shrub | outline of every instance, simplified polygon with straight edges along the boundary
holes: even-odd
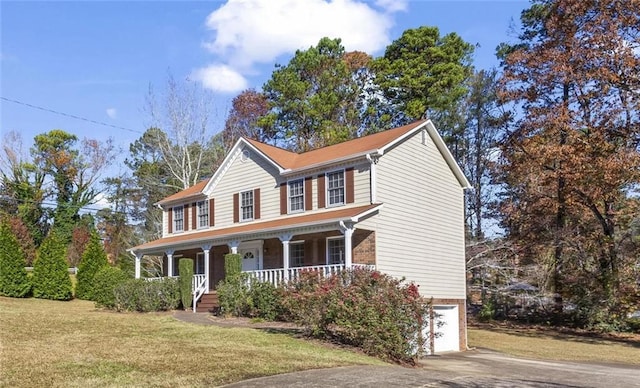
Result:
[[[31,291],[31,285],[25,267],[25,256],[21,247],[18,241],[12,232],[9,224],[4,220],[0,225],[0,295],[12,297],[27,297]]]
[[[240,254],[235,254],[231,253],[225,255],[225,281],[233,277],[240,276],[242,269],[242,258]]]
[[[108,265],[107,257],[100,239],[97,233],[94,230],[91,234],[81,259],[78,270],[75,296],[80,299],[91,300],[95,301],[94,278],[97,272]]]
[[[386,360],[414,364],[417,356],[416,339],[420,338],[423,327],[423,318],[426,313],[426,303],[420,298],[417,288],[414,284],[402,285],[401,281],[375,271],[360,269],[344,271],[339,275],[323,278],[314,272],[303,273],[299,280],[288,285],[284,294],[283,304],[294,321],[304,326],[309,334],[319,337],[338,340],[343,343],[359,347],[366,353]]]
[[[251,317],[255,317],[273,321],[281,317],[282,315],[282,290],[279,288],[268,282],[264,282],[254,281],[256,282],[251,282],[249,290],[249,310],[248,315]]]
[[[216,289],[220,306],[220,314],[228,316],[246,316],[250,310],[251,303],[249,295],[248,278],[247,274],[240,273],[229,276],[228,271],[224,280],[220,281]]]
[[[67,264],[65,257],[66,248],[64,242],[56,231],[52,230],[43,242],[38,251],[36,260],[34,266],[32,279],[33,287],[33,295],[37,298],[60,300],[68,300],[72,299],[72,284],[69,276]]]
[[[163,311],[175,309],[180,305],[180,291],[177,279],[169,278],[165,278],[157,281],[149,281],[142,279],[130,279],[115,287],[114,291],[115,299],[115,309],[119,311],[136,311],[140,312]]]
[[[117,267],[105,266],[96,273],[93,279],[93,299],[95,302],[97,307],[103,307],[111,309],[115,308],[115,304],[116,300],[114,291],[116,287],[123,283],[129,278],[126,273]]]
[[[182,305],[184,309],[188,309],[192,305],[193,297],[192,291],[193,273],[194,275],[193,266],[193,260],[188,258],[183,258],[179,260],[179,282],[181,298]]]

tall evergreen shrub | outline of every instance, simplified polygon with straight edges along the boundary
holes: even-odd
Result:
[[[25,256],[18,241],[12,232],[10,226],[5,219],[0,224],[0,295],[12,297],[24,297],[28,296],[31,290],[31,285],[25,267]]]
[[[241,254],[236,254],[230,253],[225,255],[225,279],[228,280],[239,276],[242,270]]]
[[[193,298],[192,289],[193,273],[194,275],[193,264],[193,260],[189,258],[183,258],[179,260],[179,281],[181,297],[182,304],[184,309],[188,309],[192,304]]]
[[[33,287],[33,295],[37,298],[60,300],[68,300],[72,299],[72,284],[69,276],[67,262],[65,257],[66,249],[66,245],[64,241],[56,230],[52,230],[42,243],[38,251],[34,267],[32,279]]]
[[[75,296],[80,299],[91,300],[95,300],[94,283],[94,277],[102,268],[108,265],[107,256],[105,252],[101,241],[98,235],[95,231],[92,231],[88,242],[80,262],[77,275],[77,280]]]
[[[115,308],[116,303],[115,292],[114,293],[115,288],[127,281],[129,278],[126,273],[117,267],[112,267],[107,265],[98,271],[93,278],[93,299],[97,307],[103,307],[111,309]]]

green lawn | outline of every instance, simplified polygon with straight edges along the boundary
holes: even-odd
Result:
[[[110,312],[95,309],[92,302],[80,301],[60,302],[36,299],[14,299],[0,297],[0,386],[12,387],[41,386],[51,387],[72,386],[214,386],[256,377],[308,369],[360,364],[384,364],[378,360],[352,352],[298,339],[284,334],[275,334],[253,329],[204,326],[176,321],[169,312],[147,314]]]

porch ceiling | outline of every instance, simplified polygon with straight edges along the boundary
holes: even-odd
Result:
[[[230,227],[217,229],[208,229],[200,232],[184,233],[158,239],[129,249],[134,254],[150,254],[161,253],[164,249],[180,247],[180,248],[195,247],[199,245],[216,243],[220,244],[234,240],[244,240],[264,238],[281,233],[294,232],[301,229],[311,230],[336,229],[340,221],[357,223],[364,217],[377,212],[383,204],[373,204],[364,206],[352,207],[301,215],[282,217],[268,221],[244,223]]]

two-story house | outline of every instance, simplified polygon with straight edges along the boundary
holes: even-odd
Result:
[[[242,269],[259,279],[276,283],[295,277],[301,269],[310,267],[329,273],[348,267],[366,265],[393,276],[415,282],[424,297],[432,299],[445,324],[436,344],[438,351],[464,349],[466,345],[464,230],[464,190],[470,185],[431,122],[427,120],[303,153],[296,153],[245,138],[239,139],[212,177],[159,202],[164,212],[162,238],[130,249],[136,257],[136,276],[140,278],[140,266],[144,255],[160,255],[164,257],[164,276],[177,276],[177,257],[189,257],[195,260],[194,288],[202,291],[196,295],[213,293],[217,284],[224,276],[224,255],[230,252],[242,254]]]

